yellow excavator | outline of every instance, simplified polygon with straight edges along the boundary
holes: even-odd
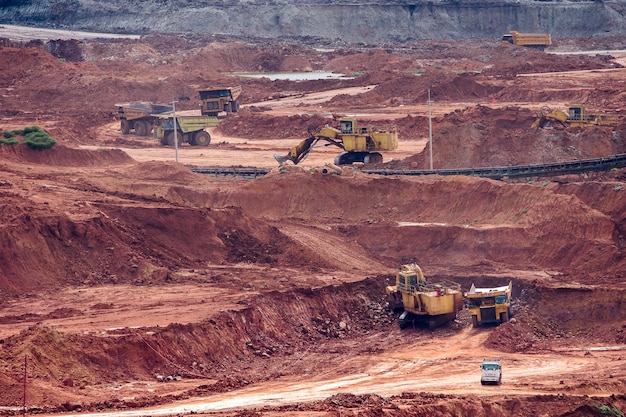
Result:
[[[358,162],[368,164],[383,163],[383,155],[378,151],[392,151],[398,148],[398,133],[395,125],[381,126],[370,126],[362,127],[358,126],[356,118],[352,117],[339,119],[339,129],[327,125],[321,129],[309,128],[309,137],[290,149],[289,153],[284,156],[274,153],[274,157],[281,166],[289,160],[298,165],[319,142],[325,142],[324,146],[335,145],[344,151],[334,158],[334,165],[346,165]]]
[[[567,112],[558,109],[553,111],[548,106],[541,107],[540,114],[530,127],[533,128],[545,128],[551,125],[552,122],[556,122],[562,128],[569,126],[585,127],[603,125],[617,125],[621,118],[617,115],[597,115],[588,113],[585,105],[569,105]]]
[[[454,320],[458,311],[463,309],[463,298],[460,284],[448,281],[434,283],[426,280],[420,267],[414,262],[401,264],[396,275],[396,286],[386,286],[386,292],[390,298],[390,306],[396,311],[402,311],[397,323],[401,329],[414,325],[424,325],[432,329]]]

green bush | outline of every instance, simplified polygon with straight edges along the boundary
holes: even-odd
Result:
[[[603,415],[608,416],[620,417],[624,417],[624,413],[620,411],[617,407],[612,407],[608,405],[600,404],[599,404],[595,406],[596,410]]]
[[[43,131],[40,127],[36,126],[31,126],[29,127],[25,127],[23,130],[23,135],[28,135],[29,133],[38,132],[43,132]]]
[[[52,147],[56,144],[56,140],[48,135],[48,134],[37,127],[38,130],[27,133],[23,142],[32,149],[47,149]],[[25,131],[29,128],[25,128],[24,131]]]
[[[24,143],[32,149],[47,149],[52,147],[56,144],[56,140],[53,138],[46,132],[38,126],[31,126],[20,129],[12,131],[8,130],[1,131],[1,136],[4,136],[5,139],[0,140],[0,144],[11,144],[9,145],[20,143],[15,136],[23,136],[24,138],[21,143]]]

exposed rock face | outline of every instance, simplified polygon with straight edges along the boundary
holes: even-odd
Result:
[[[24,0],[0,0],[0,22],[106,32],[145,33],[154,31],[167,33],[186,32],[265,38],[288,37],[309,37],[365,43],[434,39],[493,38],[514,29],[523,32],[549,32],[556,37],[576,37],[606,34],[615,35],[626,34],[626,4],[622,1],[566,1],[500,0],[441,0],[423,1],[389,0],[371,1],[355,0],[349,3],[335,0],[316,0],[304,2],[277,0],[272,1],[250,0],[227,1],[223,0],[186,1],[138,0]]]

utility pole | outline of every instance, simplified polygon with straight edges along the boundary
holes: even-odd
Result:
[[[23,386],[23,416],[25,417],[26,415],[26,399],[27,379],[27,356],[25,356],[24,359],[24,365]]]
[[[429,142],[430,164],[430,170],[433,170],[433,144],[432,127],[432,123],[431,104],[430,89],[428,89],[428,109],[429,131]]]
[[[178,162],[178,149],[177,128],[177,121],[176,117],[175,104],[179,101],[172,101],[173,109],[173,118],[174,136],[174,140],[175,154],[176,162]]]

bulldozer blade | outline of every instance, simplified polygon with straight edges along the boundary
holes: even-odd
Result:
[[[273,156],[279,164],[279,165],[283,165],[287,160],[291,160],[290,159],[288,155],[284,156],[282,156],[278,154],[275,153]]]

